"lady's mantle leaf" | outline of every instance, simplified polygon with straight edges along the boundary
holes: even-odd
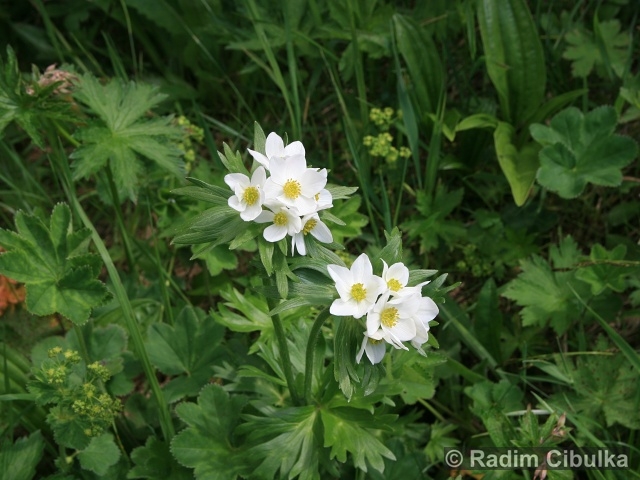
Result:
[[[71,231],[71,216],[69,208],[66,204],[58,204],[54,209],[48,226],[37,217],[19,211],[15,219],[18,234],[0,229],[0,242],[8,251],[0,255],[0,272],[10,278],[26,284],[26,305],[30,312],[43,316],[59,313],[79,325],[84,324],[89,318],[92,308],[101,305],[108,295],[107,287],[96,278],[101,264],[98,256],[86,254],[79,245],[83,244],[78,234]]]
[[[146,345],[151,362],[163,373],[167,375],[177,375],[165,386],[165,393],[169,402],[178,400],[186,395],[195,395],[209,380],[213,375],[214,361],[222,353],[217,347],[224,334],[224,328],[205,315],[201,310],[196,310],[190,307],[185,307],[176,319],[175,326],[157,323],[150,325]]]
[[[168,445],[158,440],[151,435],[147,440],[145,446],[135,448],[131,454],[131,458],[135,465],[127,474],[127,478],[131,479],[168,480],[192,480],[193,476],[190,470],[178,464],[172,456]]]
[[[617,116],[613,107],[598,107],[584,116],[576,107],[567,108],[555,116],[551,121],[549,127],[539,124],[533,124],[530,128],[533,138],[545,147],[539,152],[540,166],[537,175],[538,182],[544,187],[557,193],[564,198],[573,198],[581,194],[587,183],[608,186],[619,186],[622,180],[621,169],[630,163],[638,154],[637,143],[629,137],[613,135],[617,122]]]
[[[178,176],[183,174],[183,164],[179,157],[182,153],[173,142],[183,135],[182,130],[170,124],[171,117],[151,119],[144,118],[145,113],[166,98],[151,85],[130,83],[126,84],[114,80],[103,86],[92,76],[83,76],[76,98],[90,109],[99,119],[77,132],[76,136],[82,144],[71,156],[74,160],[74,179],[83,178],[92,175],[107,165],[111,168],[116,186],[132,200],[136,199],[138,181],[143,175],[143,164],[139,156],[152,160],[161,168]]]
[[[92,438],[87,448],[82,451],[78,454],[79,461],[83,469],[92,471],[98,475],[104,475],[111,466],[116,464],[120,457],[121,453],[116,445],[112,434],[108,433]]]
[[[171,446],[171,451],[179,463],[187,467],[195,468],[195,479],[220,480],[233,480],[239,475],[246,474],[248,461],[246,454],[233,447],[233,431],[238,421],[240,412],[247,400],[244,396],[231,396],[218,385],[208,385],[202,391],[198,399],[198,403],[182,403],[177,406],[176,411],[181,420],[187,424],[187,428],[174,437]]]

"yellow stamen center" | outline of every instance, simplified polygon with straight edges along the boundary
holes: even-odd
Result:
[[[277,226],[286,226],[288,222],[287,216],[284,212],[280,212],[274,215],[273,223]]]
[[[396,279],[394,278],[388,281],[387,284],[390,290],[397,292],[402,288],[402,284]]]
[[[368,342],[373,345],[377,345],[381,343],[382,343],[383,340],[381,338],[380,340],[368,338]]]
[[[305,224],[302,231],[305,236],[309,233],[314,229],[317,224],[317,220],[313,219],[309,219]]]
[[[254,205],[259,199],[259,192],[257,188],[257,187],[250,186],[245,189],[245,190],[243,194],[243,199],[246,203],[249,206]]]
[[[352,298],[356,300],[358,302],[364,300],[366,297],[366,290],[363,285],[362,283],[356,283],[351,287],[351,291],[350,291]]]
[[[296,199],[300,196],[301,192],[301,186],[299,182],[290,178],[283,186],[284,195],[288,198],[292,200]]]
[[[314,197],[316,201],[319,201],[320,197],[320,195],[318,192]]]
[[[383,310],[380,315],[382,325],[388,328],[393,328],[397,324],[399,316],[398,310],[394,307],[390,307]]]

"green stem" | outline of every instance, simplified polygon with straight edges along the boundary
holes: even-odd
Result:
[[[123,316],[135,354],[141,362],[143,369],[151,390],[158,404],[159,420],[164,438],[168,443],[175,434],[174,428],[168,406],[161,389],[154,369],[149,359],[139,327],[134,315],[132,307],[117,270],[104,243],[83,208],[78,199],[72,183],[70,170],[64,154],[61,151],[59,155],[52,155],[51,158],[58,157],[62,178],[62,184],[75,212],[85,226],[91,233],[92,239],[104,263],[112,283],[116,298],[122,310]],[[55,148],[55,142],[51,146]],[[54,168],[57,166],[52,162]]]
[[[295,406],[302,405],[298,393],[296,389],[287,341],[283,325],[278,313],[274,315],[271,315],[271,319],[274,327],[274,330],[279,349],[281,362],[287,386],[291,396],[292,402]],[[273,300],[268,300],[269,309],[272,311],[275,306]]]
[[[125,226],[124,220],[120,206],[120,202],[118,193],[110,166],[107,165],[106,170],[106,174],[112,199],[113,206],[116,214],[116,219],[122,238],[125,250],[125,253],[127,260],[128,267],[130,272],[135,272],[135,263],[133,257],[131,245]]]
[[[304,398],[307,404],[311,404],[311,394],[313,374],[313,367],[315,351],[322,327],[325,321],[330,316],[329,308],[324,308],[318,315],[312,326],[307,344],[305,368],[304,387]]]

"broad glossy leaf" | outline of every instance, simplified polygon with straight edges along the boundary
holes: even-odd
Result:
[[[494,133],[494,141],[496,152],[500,166],[509,183],[514,200],[517,206],[522,206],[528,197],[530,189],[534,182],[539,163],[538,156],[539,147],[533,143],[526,144],[519,151],[513,143],[514,129],[510,124],[500,121]]]
[[[430,35],[420,26],[407,16],[396,14],[391,18],[395,34],[395,40],[398,51],[402,56],[411,77],[411,82],[408,90],[414,94],[419,110],[419,116],[436,112],[439,99],[444,84],[444,71],[438,50]]]
[[[488,74],[497,91],[504,119],[517,126],[525,124],[527,120],[538,108],[542,102],[546,86],[546,70],[540,37],[525,0],[478,0],[478,18]]]

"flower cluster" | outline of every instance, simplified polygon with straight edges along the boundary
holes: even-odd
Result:
[[[332,194],[325,188],[327,181],[327,170],[307,167],[304,146],[298,140],[286,146],[281,137],[272,132],[266,137],[265,154],[252,150],[248,151],[260,165],[253,172],[251,178],[241,173],[232,173],[225,176],[225,182],[235,193],[228,199],[228,206],[239,212],[242,220],[268,224],[263,233],[264,238],[270,242],[280,241],[288,235],[292,237],[292,251],[298,250],[301,255],[306,255],[305,236],[310,234],[324,244],[334,241],[331,232],[321,220],[317,212],[332,207]]]
[[[409,269],[401,262],[389,266],[383,261],[384,267],[381,277],[373,274],[372,263],[366,254],[361,254],[353,263],[350,269],[333,264],[328,266],[328,271],[335,284],[340,297],[333,302],[330,308],[330,314],[342,316],[352,316],[357,319],[366,315],[366,329],[361,347],[356,359],[359,364],[364,352],[373,364],[380,363],[385,353],[384,341],[399,349],[409,350],[402,342],[408,342],[423,355],[422,346],[428,340],[429,322],[435,318],[439,311],[434,301],[428,297],[423,297],[421,291],[426,282],[413,286],[408,286],[409,276]]]

